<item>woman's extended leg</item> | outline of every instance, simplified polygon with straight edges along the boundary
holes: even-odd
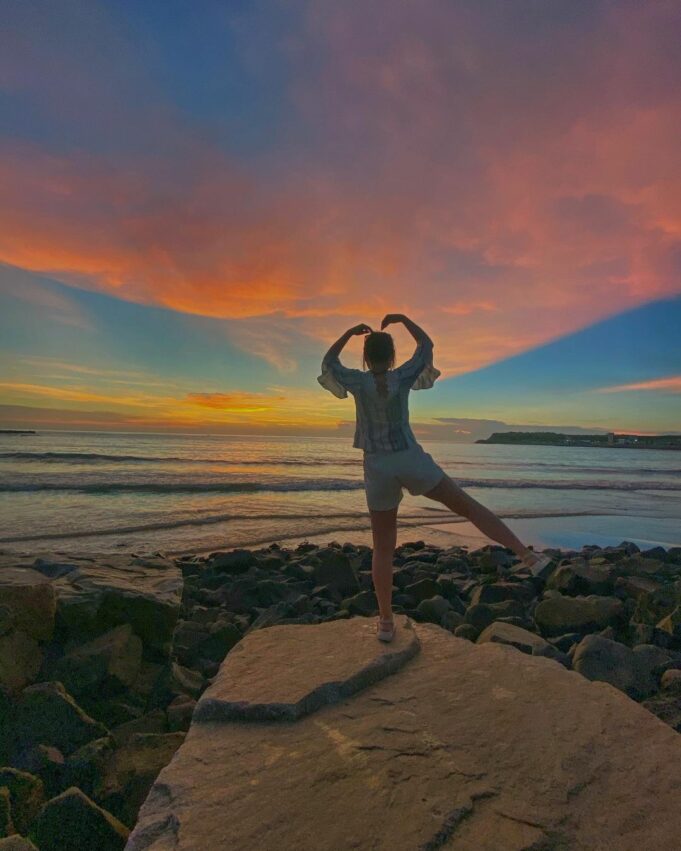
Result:
[[[532,553],[516,536],[504,522],[491,511],[469,495],[446,474],[435,488],[424,495],[443,504],[454,512],[466,518],[491,539],[512,550],[522,559],[528,558]]]
[[[392,618],[392,589],[393,559],[396,542],[396,522],[398,507],[389,510],[381,511],[370,510],[373,541],[372,576],[379,609],[380,617],[386,619]]]

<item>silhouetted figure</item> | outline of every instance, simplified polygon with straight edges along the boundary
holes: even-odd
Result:
[[[487,536],[516,553],[533,575],[542,575],[551,563],[551,557],[531,552],[499,517],[470,496],[450,478],[417,441],[409,424],[408,399],[410,390],[430,389],[441,373],[433,365],[433,342],[423,329],[403,314],[388,314],[381,323],[381,329],[400,321],[416,340],[417,346],[413,356],[395,369],[395,349],[392,335],[385,331],[373,331],[368,325],[360,324],[346,331],[330,348],[323,359],[319,383],[339,398],[352,394],[356,407],[356,425],[353,446],[363,450],[364,479],[373,537],[372,575],[379,608],[377,634],[380,640],[391,641],[395,631],[391,600],[393,557],[396,544],[397,514],[404,487],[413,495],[422,495],[441,503],[457,514],[466,518]],[[339,353],[354,335],[365,335],[363,360],[366,370],[348,368],[340,362]]]

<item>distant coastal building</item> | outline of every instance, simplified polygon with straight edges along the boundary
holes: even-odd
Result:
[[[611,432],[607,434],[607,442],[609,446],[610,446],[614,445],[615,441],[615,434]]]

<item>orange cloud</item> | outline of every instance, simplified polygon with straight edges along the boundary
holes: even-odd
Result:
[[[97,386],[70,385],[60,386],[17,381],[1,381],[2,406],[35,406],[48,400],[58,403],[70,410],[87,405],[97,412],[111,414],[113,423],[123,419],[137,422],[173,424],[178,427],[190,425],[206,429],[212,424],[236,424],[240,425],[308,428],[315,427],[335,429],[339,421],[347,420],[351,413],[348,408],[330,397],[328,402],[315,390],[275,387],[261,393],[239,391],[225,392],[189,392],[182,396],[149,392],[137,395],[115,390],[103,391]]]
[[[677,32],[678,16],[671,4],[588,4],[567,14],[549,6],[524,20],[507,4],[480,5],[423,3],[417,7],[377,0],[369,13],[362,3],[306,5],[299,35],[286,49],[291,75],[285,91],[301,135],[248,159],[225,153],[209,134],[169,107],[147,79],[150,109],[162,132],[154,136],[138,107],[126,115],[124,98],[104,117],[107,129],[122,123],[144,154],[52,153],[34,144],[6,144],[0,151],[0,261],[51,274],[70,284],[189,313],[252,320],[234,332],[237,343],[287,373],[298,363],[287,335],[267,334],[269,321],[297,323],[324,342],[334,339],[347,321],[373,321],[397,309],[425,322],[438,344],[439,365],[448,375],[479,367],[652,298],[678,292],[681,269],[681,173],[677,138],[681,112]],[[97,90],[71,55],[62,59],[78,103],[95,109]],[[158,151],[148,140],[165,140]],[[69,119],[83,121],[70,106]]]
[[[191,404],[223,411],[236,411],[244,413],[261,412],[272,409],[272,401],[282,401],[284,397],[268,397],[264,394],[256,393],[189,393],[186,398]],[[262,400],[268,400],[269,404],[262,404]]]

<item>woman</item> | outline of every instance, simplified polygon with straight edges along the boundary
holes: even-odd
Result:
[[[364,479],[373,537],[372,575],[379,609],[376,634],[380,640],[389,641],[395,636],[395,625],[392,613],[392,564],[396,541],[397,513],[403,486],[413,495],[424,495],[442,504],[471,522],[487,536],[515,552],[533,575],[542,576],[551,563],[551,558],[530,551],[497,516],[462,490],[418,443],[409,425],[408,391],[430,388],[441,373],[432,364],[433,342],[418,325],[402,314],[389,314],[382,320],[381,329],[400,321],[417,341],[416,351],[410,359],[395,369],[395,350],[392,336],[383,330],[375,332],[363,323],[348,330],[332,345],[324,357],[319,383],[341,399],[352,393],[356,406],[356,425],[353,446],[364,450]],[[339,355],[349,339],[356,335],[365,335],[363,360],[366,370],[351,369],[341,364]]]

